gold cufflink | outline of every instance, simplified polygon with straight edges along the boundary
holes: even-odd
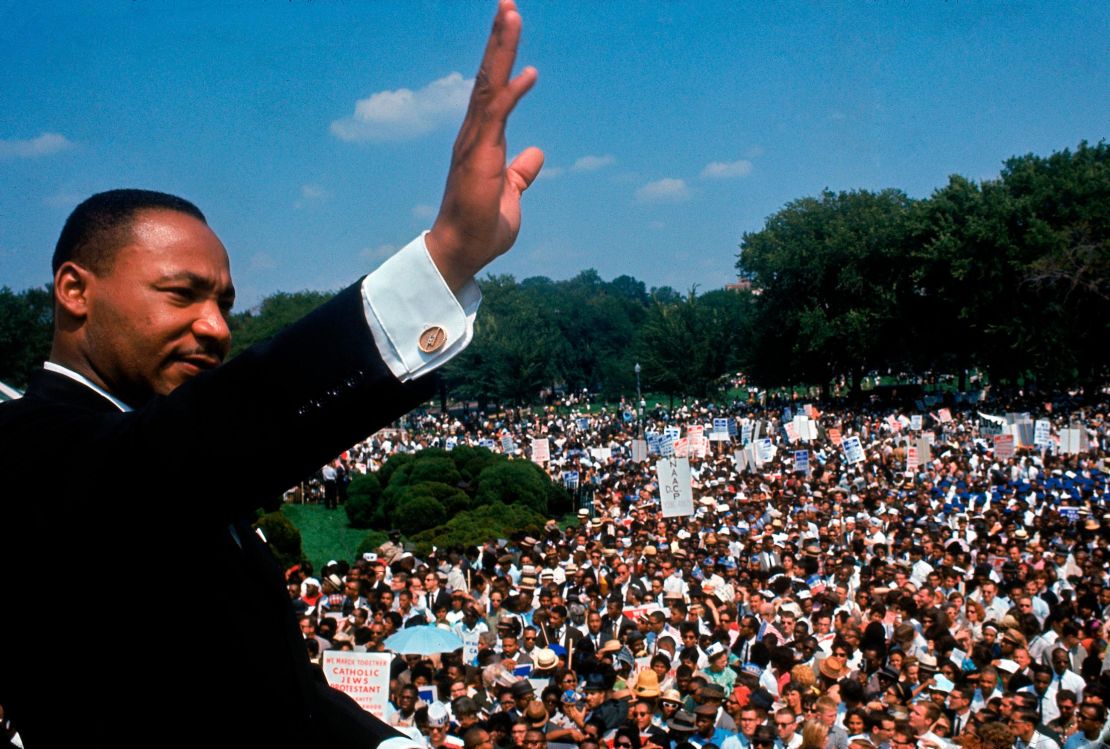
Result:
[[[425,353],[432,353],[440,349],[446,342],[447,338],[446,331],[440,326],[429,326],[420,335],[418,346]]]

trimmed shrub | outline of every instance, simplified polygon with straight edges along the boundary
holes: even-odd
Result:
[[[518,460],[503,462],[485,469],[480,475],[474,505],[479,506],[500,502],[507,505],[522,504],[543,516],[547,515],[548,510],[547,505],[548,488],[551,482],[539,467],[529,461]]]
[[[356,528],[369,528],[382,523],[381,503],[382,487],[376,474],[369,473],[364,475],[359,475],[354,478],[348,487],[348,497],[344,506],[350,526]]]
[[[442,503],[434,497],[428,494],[406,494],[400,497],[393,518],[396,526],[403,534],[410,535],[443,523],[447,517],[446,511]]]
[[[301,534],[294,524],[279,510],[274,512],[264,514],[259,517],[256,524],[262,531],[272,551],[284,569],[303,562],[303,555]]]

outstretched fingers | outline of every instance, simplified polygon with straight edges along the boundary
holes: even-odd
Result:
[[[505,86],[509,81],[516,56],[522,25],[522,20],[513,0],[501,0],[491,33],[481,62],[478,78],[495,87]]]

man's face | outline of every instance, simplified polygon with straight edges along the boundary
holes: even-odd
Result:
[[[1069,668],[1069,656],[1065,651],[1057,650],[1052,652],[1051,657],[1051,662],[1053,670],[1058,674],[1063,674]]]
[[[759,717],[757,711],[744,709],[740,714],[740,730],[743,735],[749,737],[753,735],[759,724]]]
[[[502,638],[502,652],[504,658],[515,659],[516,656],[519,650],[519,642],[515,636],[507,636]]]
[[[996,592],[996,586],[992,583],[985,583],[982,587],[981,591],[982,597],[982,601],[985,606],[989,606],[993,602]]]
[[[912,730],[919,735],[926,732],[929,728],[928,712],[923,704],[918,703],[911,708],[908,721]]]
[[[100,276],[90,275],[84,294],[85,329],[82,352],[95,375],[110,392],[136,407],[155,395],[166,395],[204,370],[220,365],[230,346],[230,335],[226,319],[235,298],[226,251],[217,237],[204,223],[188,215],[168,210],[141,211],[132,224],[132,242],[117,251],[110,270]]]

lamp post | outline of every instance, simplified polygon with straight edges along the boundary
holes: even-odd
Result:
[[[637,383],[638,409],[638,417],[641,435],[643,432],[643,412],[645,404],[642,396],[640,376],[641,370],[641,366],[638,361],[635,365],[634,370],[636,375]]]

